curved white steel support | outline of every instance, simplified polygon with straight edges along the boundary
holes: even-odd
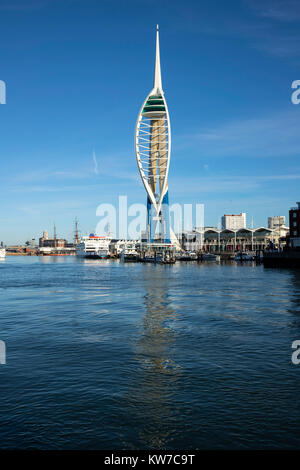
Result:
[[[136,123],[135,136],[135,150],[137,163],[141,178],[143,182],[146,191],[153,205],[160,212],[162,201],[168,189],[168,176],[171,151],[171,131],[169,115],[167,106],[163,93],[161,95],[165,108],[165,114],[158,119],[153,119],[143,116],[143,110],[152,92],[150,92],[142,106]],[[157,151],[156,160],[157,166],[153,169],[153,155],[151,155],[151,139],[153,139],[153,122],[160,122],[163,121],[164,125],[156,126],[158,132],[155,137],[158,138],[158,147],[161,146]],[[155,192],[153,190],[153,185],[150,184],[152,178],[156,178]],[[155,169],[155,176],[152,176]],[[162,186],[160,183],[162,180]]]
[[[168,178],[171,150],[171,130],[169,114],[167,105],[162,87],[159,46],[159,33],[157,26],[156,39],[156,54],[155,63],[154,84],[153,88],[144,101],[137,118],[135,130],[135,153],[139,172],[152,207],[151,211],[151,219],[156,225],[159,221],[165,224],[166,220],[163,214],[162,206],[168,199]],[[156,214],[152,213],[152,208]]]

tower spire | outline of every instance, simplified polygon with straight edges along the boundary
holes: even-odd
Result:
[[[157,24],[156,39],[156,52],[155,65],[154,84],[154,90],[161,91],[162,91],[161,69],[160,62],[160,57],[159,38],[159,27]]]

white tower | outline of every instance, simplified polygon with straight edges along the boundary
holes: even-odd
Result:
[[[167,105],[162,87],[160,60],[159,37],[159,30],[157,25],[156,38],[156,49],[154,83],[153,88],[146,98],[142,106],[137,120],[135,132],[135,149],[137,162],[139,170],[147,195],[147,240],[153,243],[157,227],[160,227],[162,241],[170,243],[170,222],[168,192],[168,176],[171,148],[171,132],[169,115]]]

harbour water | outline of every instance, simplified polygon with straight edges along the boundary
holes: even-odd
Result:
[[[0,339],[6,343],[6,365],[0,365],[0,448],[75,449],[198,449],[300,448],[300,407],[299,403],[300,367],[291,363],[292,342],[300,338],[300,271],[275,269],[249,264],[178,263],[171,265],[123,264],[117,261],[78,260],[74,257],[8,257],[0,263]]]

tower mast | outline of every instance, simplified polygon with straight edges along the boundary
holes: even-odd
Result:
[[[156,46],[155,65],[154,82],[154,86],[153,91],[158,94],[160,93],[158,92],[162,92],[162,85],[161,72],[160,57],[159,36],[159,27],[157,24],[156,37]]]

